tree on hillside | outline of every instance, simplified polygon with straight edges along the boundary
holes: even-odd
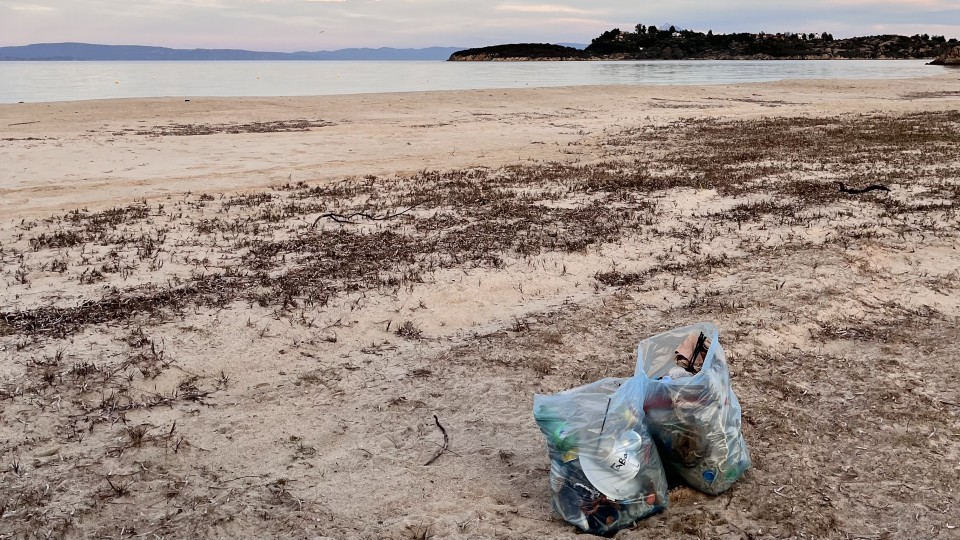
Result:
[[[603,32],[599,37],[593,39],[592,42],[593,43],[612,41],[616,40],[620,36],[621,32],[618,28]]]
[[[620,48],[625,44],[624,38],[630,34],[625,34],[616,28],[604,32],[598,37],[593,39],[591,43],[585,50],[590,53],[599,54],[610,54],[620,52]]]

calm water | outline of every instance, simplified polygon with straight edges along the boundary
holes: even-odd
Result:
[[[870,61],[657,61],[619,62],[477,62],[459,63],[432,61],[352,62],[343,61],[229,62],[0,62],[0,103],[32,102],[134,97],[188,96],[291,96],[443,90],[624,84],[633,85],[691,85],[770,81],[788,79],[885,79],[921,77],[939,74],[943,68],[925,65],[924,61],[874,60]]]

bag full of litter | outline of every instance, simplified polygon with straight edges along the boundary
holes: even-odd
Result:
[[[546,440],[551,463],[550,482],[553,509],[566,521],[589,533],[608,534],[629,526],[638,520],[665,509],[668,503],[666,477],[656,446],[647,429],[643,411],[643,381],[635,377],[627,379],[609,378],[553,395],[535,395],[534,400],[534,417]]]
[[[639,343],[636,377],[644,383],[644,410],[649,431],[655,440],[665,467],[695,489],[710,494],[718,494],[727,490],[751,465],[750,455],[741,431],[741,408],[731,385],[727,361],[719,340],[719,329],[707,322],[667,331]]]

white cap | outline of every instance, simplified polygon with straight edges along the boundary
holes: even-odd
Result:
[[[618,437],[611,452],[602,458],[585,453],[580,454],[580,464],[584,474],[594,487],[611,500],[623,500],[637,497],[643,489],[637,477],[642,465],[639,458],[639,453],[641,448],[642,438],[637,432],[630,430],[623,433]]]

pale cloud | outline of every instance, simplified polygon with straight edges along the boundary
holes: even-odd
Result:
[[[953,0],[833,0],[825,3],[829,5],[846,6],[876,6],[880,5],[893,6],[908,6],[914,8],[927,8],[933,10],[956,8],[958,4]]]
[[[126,5],[133,8],[167,8],[171,7],[180,8],[224,8],[229,6],[233,3],[228,0],[130,0]]]
[[[590,9],[585,9],[562,5],[544,4],[502,4],[495,6],[498,11],[541,14],[590,14],[603,13],[601,11]]]
[[[16,11],[28,12],[41,13],[51,13],[56,11],[56,9],[50,6],[41,5],[33,4],[9,4],[9,9]]]
[[[470,47],[513,42],[588,42],[601,33],[612,28],[631,29],[637,24],[671,24],[692,29],[719,32],[763,31],[829,32],[839,37],[883,32],[940,34],[960,38],[960,0],[713,0],[675,0],[656,2],[648,0],[503,0],[488,2],[473,0],[0,0],[0,45],[19,45],[38,42],[75,41],[97,43],[158,45],[176,47],[241,48],[278,51],[315,50],[370,46],[419,47],[435,45]]]

